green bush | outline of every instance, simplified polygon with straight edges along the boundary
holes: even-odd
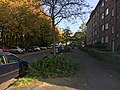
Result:
[[[48,78],[63,77],[67,77],[73,75],[75,72],[75,63],[71,60],[68,58],[63,57],[65,56],[60,55],[52,56],[54,55],[50,55],[48,56],[44,56],[43,58],[39,58],[37,62],[34,62],[29,65],[28,76],[32,77],[43,78]]]
[[[65,56],[59,55],[54,56],[52,55],[47,55],[49,56],[45,56],[41,58],[38,58],[37,62],[32,62],[34,63],[29,64],[28,72],[26,76],[17,80],[15,84],[14,82],[14,86],[28,85],[29,84],[35,81],[45,78],[53,78],[68,77],[74,75],[76,70],[76,64],[69,58],[63,57]]]

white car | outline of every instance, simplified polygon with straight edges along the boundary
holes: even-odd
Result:
[[[24,53],[24,49],[23,51],[20,47],[16,46],[11,47],[9,48],[9,52],[14,53]]]
[[[41,47],[40,46],[41,50],[46,50],[48,48],[46,47]]]
[[[40,51],[40,48],[37,46],[33,46],[33,50],[36,51]]]

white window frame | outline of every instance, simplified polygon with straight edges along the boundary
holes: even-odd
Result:
[[[104,43],[104,37],[101,38],[101,43]]]
[[[104,31],[104,25],[102,25],[102,31]]]
[[[105,38],[105,43],[108,43],[109,39],[107,35]]]
[[[105,29],[108,29],[109,25],[108,26],[108,21],[105,25]]]
[[[116,9],[112,8],[112,16],[116,15],[115,14],[115,10]]]
[[[109,9],[107,7],[106,11],[106,15],[105,13],[106,17],[109,13]]]
[[[118,32],[116,36],[118,39],[119,35]]]
[[[102,2],[102,7],[104,7],[104,0]]]
[[[112,32],[113,34],[114,32],[114,28],[113,24],[111,28]]]
[[[104,19],[104,13],[102,13],[101,18]]]

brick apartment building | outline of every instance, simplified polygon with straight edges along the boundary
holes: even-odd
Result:
[[[87,37],[86,44],[89,45],[93,45],[97,43],[100,43],[107,46],[107,49],[114,51],[118,50],[119,48],[120,50],[120,0],[99,0],[99,1],[96,7],[91,14],[89,19],[87,23]]]

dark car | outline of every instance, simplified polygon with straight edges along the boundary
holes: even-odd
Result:
[[[27,71],[28,65],[28,63],[27,62],[20,59],[15,55],[11,53],[6,52],[2,53],[4,52],[0,52],[0,84],[6,81],[15,77],[21,77],[25,75]]]
[[[34,52],[34,49],[31,47],[25,47],[26,52]]]

